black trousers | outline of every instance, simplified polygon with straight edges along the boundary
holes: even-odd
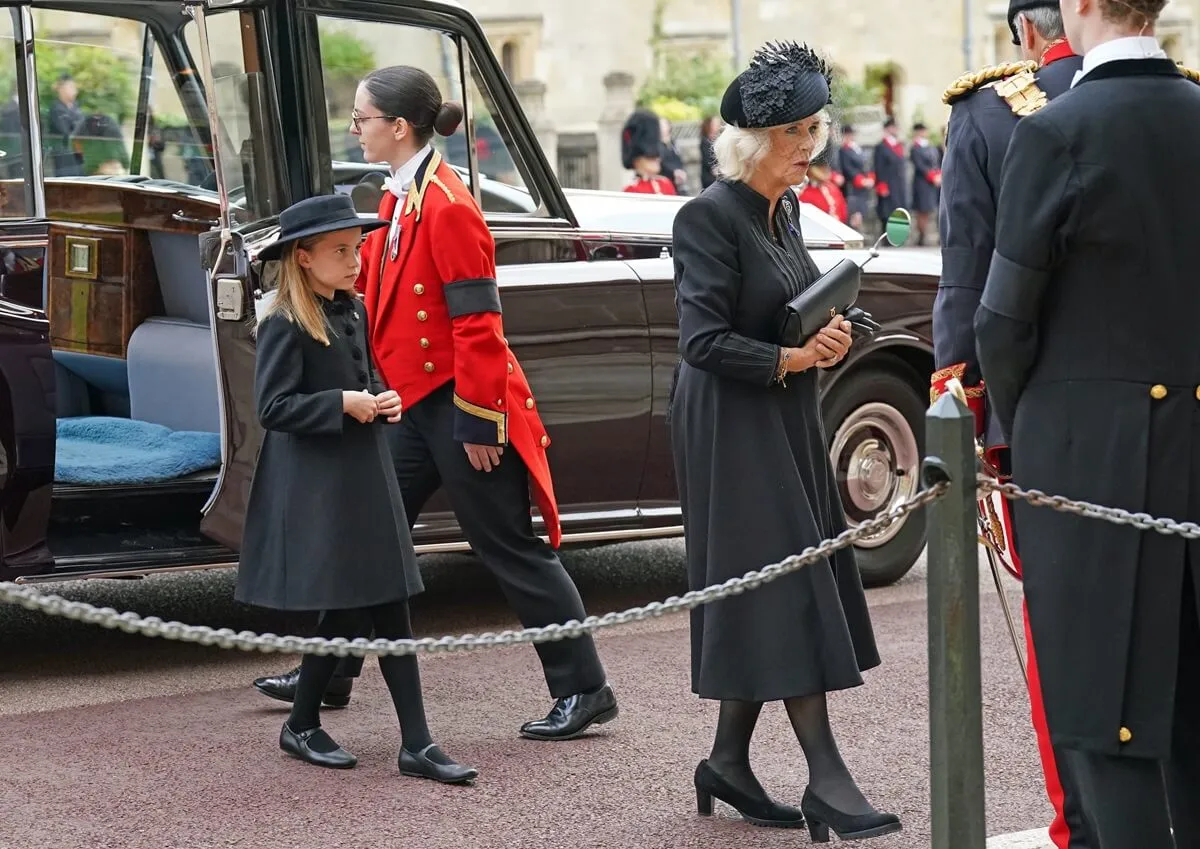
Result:
[[[387,428],[396,471],[410,527],[433,494],[444,486],[466,540],[495,578],[524,627],[538,627],[587,616],[577,588],[552,548],[533,532],[528,470],[513,446],[506,446],[499,465],[487,473],[471,467],[462,444],[453,439],[453,382],[440,388],[403,413],[402,421]],[[559,698],[598,688],[605,683],[605,673],[591,636],[535,644],[552,698]],[[348,678],[359,675],[363,658],[344,657],[338,674]]]
[[[1166,760],[1127,758],[1068,749],[1067,756],[1078,784],[1084,812],[1097,839],[1096,849],[1200,849],[1200,629],[1193,559],[1186,572],[1181,602],[1180,647],[1170,757]]]

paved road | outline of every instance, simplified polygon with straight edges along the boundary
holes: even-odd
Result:
[[[285,758],[275,744],[286,709],[246,687],[253,676],[289,667],[293,658],[203,648],[106,631],[9,608],[0,610],[0,717],[5,753],[0,786],[0,849],[289,847],[535,849],[591,847],[791,846],[808,843],[808,834],[751,828],[723,807],[713,820],[696,817],[690,773],[710,742],[716,707],[689,694],[686,616],[676,616],[605,632],[598,642],[621,702],[621,719],[586,739],[560,745],[521,740],[515,728],[549,708],[535,654],[528,646],[421,659],[432,730],[447,750],[482,770],[474,788],[449,788],[397,776],[398,731],[376,664],[369,663],[349,710],[325,712],[324,725],[361,760],[352,772],[325,771]],[[885,665],[867,675],[867,686],[832,696],[831,709],[844,755],[869,796],[904,819],[905,832],[865,844],[884,849],[929,846],[924,567],[921,563],[902,583],[868,593]],[[1041,788],[1023,686],[989,577],[983,586],[984,690],[989,836],[1045,827],[1048,810]],[[47,585],[44,590],[139,613],[233,628],[306,633],[306,617],[269,616],[231,602],[233,574],[215,572],[140,581]],[[684,590],[681,542],[669,541],[574,552],[566,558],[592,613],[627,607]],[[513,626],[491,579],[468,557],[427,558],[428,590],[413,608],[420,636]],[[766,710],[752,754],[764,785],[781,798],[797,803],[804,788],[804,761],[780,706]]]

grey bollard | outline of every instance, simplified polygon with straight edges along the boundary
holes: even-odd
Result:
[[[928,634],[932,849],[986,849],[986,839],[981,697],[980,614],[977,528],[976,463],[973,416],[966,405],[947,391],[931,406],[926,416],[926,458],[923,473],[927,486],[948,478],[952,487],[928,507]]]

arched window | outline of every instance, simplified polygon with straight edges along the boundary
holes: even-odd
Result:
[[[518,47],[514,41],[510,40],[504,43],[501,50],[501,62],[503,71],[509,81],[514,83],[518,81],[516,77],[518,69]]]

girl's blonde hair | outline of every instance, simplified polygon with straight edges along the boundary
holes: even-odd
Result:
[[[311,250],[321,236],[312,236],[292,243],[284,247],[280,259],[275,296],[264,312],[263,320],[277,312],[306,331],[311,337],[324,345],[329,346],[329,326],[317,296],[308,283],[304,271],[299,264],[297,254],[298,249]]]

